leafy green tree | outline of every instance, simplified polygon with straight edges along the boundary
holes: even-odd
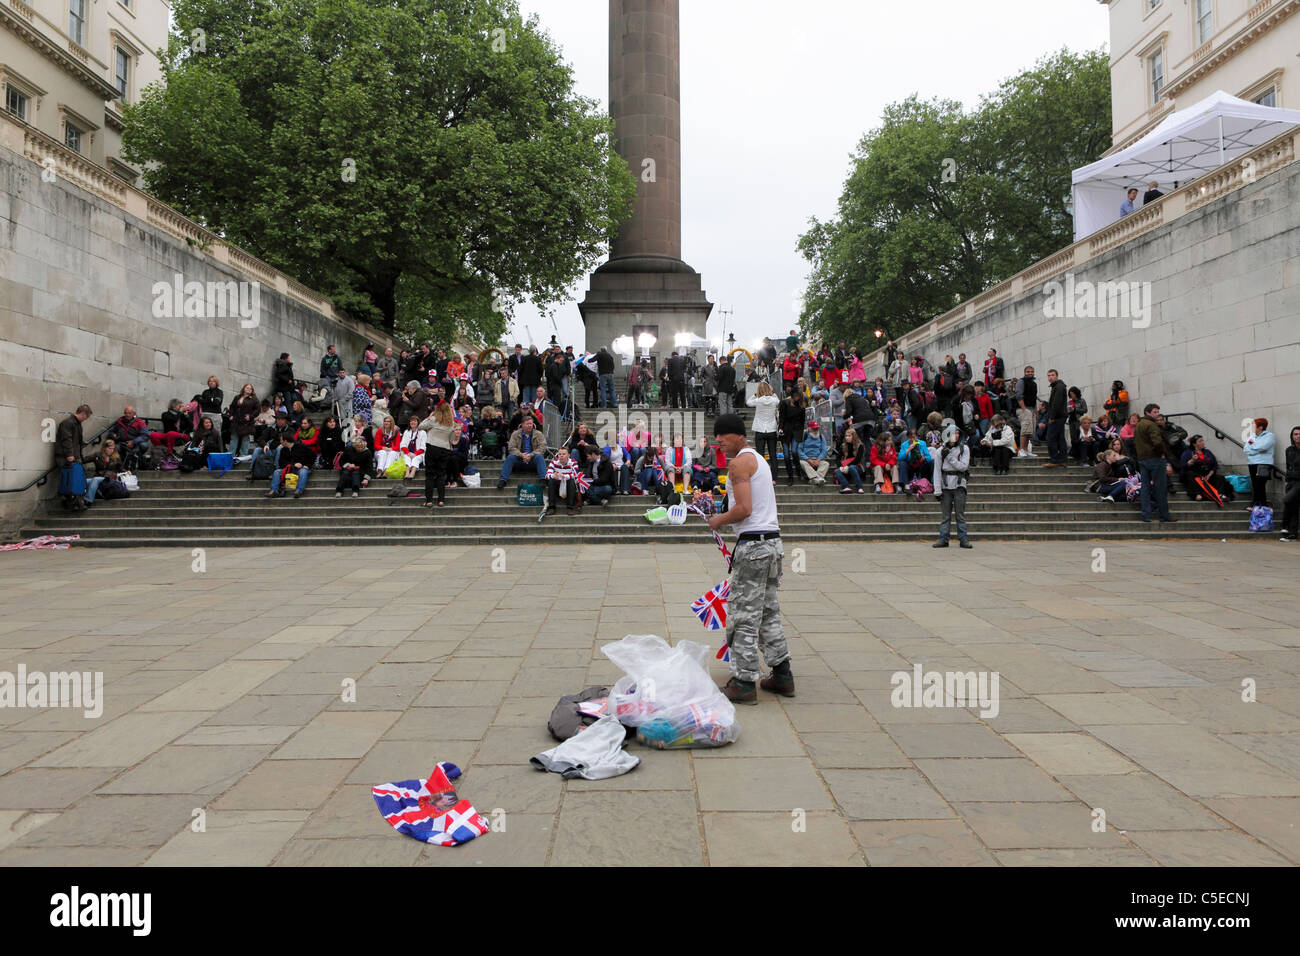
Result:
[[[1064,207],[1072,169],[1096,159],[1110,143],[1110,95],[1108,59],[1103,50],[1079,55],[1063,50],[1004,83],[969,115],[954,101],[922,101],[914,96],[886,108],[880,126],[861,140],[833,220],[812,220],[797,246],[812,266],[801,319],[805,331],[814,341],[843,339],[861,344],[875,341],[876,328],[895,338],[1072,242],[1072,223]]]
[[[332,298],[341,309],[388,328],[447,328],[493,342],[504,332],[507,313],[491,303],[532,299],[544,306],[561,300],[572,282],[592,268],[635,197],[635,180],[611,144],[612,124],[595,102],[575,95],[571,71],[535,19],[522,20],[515,0],[175,0],[173,34],[164,61],[164,78],[125,111],[124,154],[146,167],[146,189],[228,239]]]

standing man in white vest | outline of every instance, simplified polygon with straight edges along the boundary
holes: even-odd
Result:
[[[732,703],[757,704],[756,683],[767,691],[789,697],[796,696],[789,653],[781,622],[778,591],[783,554],[778,524],[775,494],[770,465],[747,444],[745,424],[738,415],[728,414],[717,417],[714,433],[729,463],[726,496],[726,510],[709,518],[709,527],[716,532],[733,523],[738,534],[732,557],[727,615],[727,639],[732,677],[721,690]],[[759,681],[759,652],[773,673]],[[707,495],[697,492],[696,501]]]

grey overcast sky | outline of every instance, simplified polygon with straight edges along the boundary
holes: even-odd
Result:
[[[1038,58],[1065,47],[1078,52],[1109,45],[1107,7],[1091,0],[681,0],[682,257],[701,274],[714,310],[707,327],[709,338],[723,334],[722,308],[735,310],[726,325],[740,345],[793,327],[796,294],[803,288],[808,268],[794,245],[810,219],[833,216],[852,152],[863,135],[877,125],[884,106],[912,95],[956,99],[970,109],[1005,78],[1032,66]],[[574,69],[577,91],[608,107],[608,0],[519,0],[523,14],[535,14]],[[586,333],[576,305],[588,287],[584,276],[550,318],[528,303],[518,306],[507,338],[527,344],[526,325],[539,346],[556,333],[561,344],[583,345]]]

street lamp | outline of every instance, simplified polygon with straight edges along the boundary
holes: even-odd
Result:
[[[878,340],[882,338],[884,333],[882,329],[876,329],[874,333],[875,336]]]
[[[1068,194],[1063,197],[1063,207],[1069,216],[1073,217],[1074,213],[1074,203],[1072,194]]]
[[[611,344],[616,354],[632,356],[634,353],[634,344],[631,335],[624,335],[615,339]]]

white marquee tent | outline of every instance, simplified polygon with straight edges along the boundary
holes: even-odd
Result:
[[[1144,194],[1150,181],[1158,181],[1163,192],[1168,192],[1231,161],[1300,124],[1300,110],[1265,107],[1218,91],[1195,105],[1172,113],[1140,141],[1121,151],[1072,172],[1075,242],[1117,221],[1128,189],[1136,187]]]

